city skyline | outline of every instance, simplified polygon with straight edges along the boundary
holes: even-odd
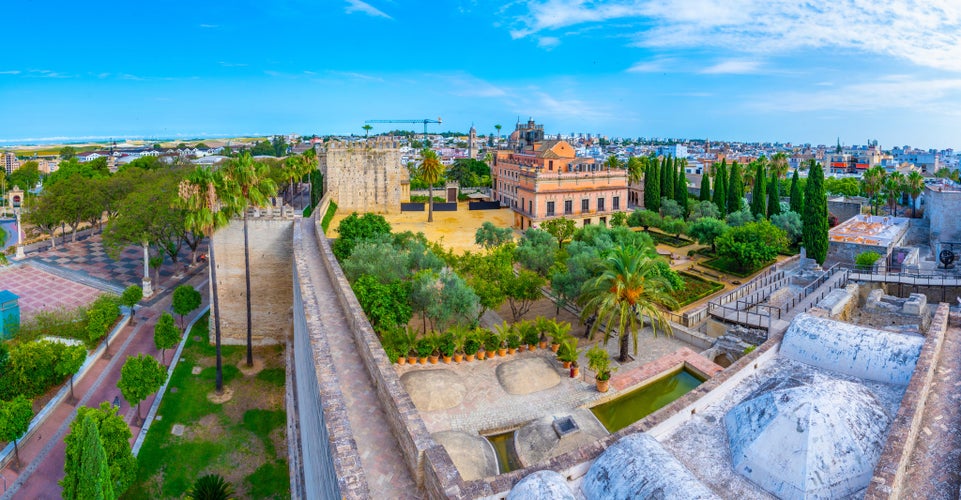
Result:
[[[31,21],[11,24],[7,39],[17,40],[0,70],[0,92],[8,118],[0,127],[0,141],[36,141],[47,138],[116,137],[188,137],[284,133],[361,134],[365,119],[444,118],[432,131],[467,130],[473,122],[480,134],[493,133],[497,123],[508,133],[516,120],[537,119],[549,133],[592,132],[612,136],[698,138],[737,141],[862,144],[875,138],[886,148],[904,145],[939,149],[955,146],[961,95],[961,7],[945,0],[918,6],[904,0],[862,7],[856,2],[811,1],[804,4],[743,0],[735,6],[719,1],[681,2],[545,0],[491,5],[466,0],[439,5],[353,0],[318,5],[304,1],[209,3],[198,6],[177,3],[167,12],[156,12],[156,7],[105,2],[96,10],[61,1],[10,6],[10,19],[43,19],[41,37]],[[375,125],[372,134],[409,126]]]

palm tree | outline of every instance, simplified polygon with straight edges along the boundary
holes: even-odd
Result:
[[[870,201],[873,214],[877,216],[877,198],[884,185],[887,174],[883,167],[878,165],[869,169],[864,173],[862,181],[864,190]]]
[[[494,127],[497,131],[497,138],[496,136],[497,141],[495,141],[495,146],[497,142],[499,142],[500,137],[500,132],[502,128],[502,125],[498,124],[495,124]]]
[[[578,300],[582,307],[582,316],[584,320],[596,314],[596,319],[589,329],[591,339],[602,322],[606,325],[604,336],[605,345],[613,334],[613,325],[617,326],[620,345],[619,362],[626,362],[630,360],[628,349],[629,339],[632,337],[635,355],[637,350],[637,330],[643,327],[642,317],[649,317],[655,337],[659,327],[668,335],[672,335],[672,329],[657,304],[671,304],[675,302],[669,294],[672,290],[672,285],[661,273],[662,266],[658,265],[657,256],[633,246],[617,246],[604,261],[602,274],[585,283]]]
[[[785,178],[787,171],[788,173],[789,165],[787,156],[784,152],[779,152],[774,154],[769,165],[769,169],[776,175],[778,180]]]
[[[917,209],[916,198],[923,192],[924,186],[924,176],[917,171],[913,171],[905,178],[905,189],[910,196],[912,201],[912,217],[917,217],[916,211]]]
[[[639,184],[643,178],[647,157],[637,157],[633,156],[628,159],[627,166],[629,184]]]
[[[362,127],[365,131],[365,138],[369,137],[369,131],[373,128],[370,124],[366,124]]]
[[[622,165],[621,161],[617,157],[616,155],[611,155],[606,159],[605,164],[608,169],[616,169],[621,167]]]
[[[895,171],[890,174],[884,182],[884,191],[893,216],[897,217],[897,202],[901,197],[904,190],[905,178],[902,173]]]
[[[212,292],[211,302],[213,306],[216,354],[216,390],[218,394],[223,392],[222,358],[221,353],[221,327],[219,305],[217,275],[213,239],[216,230],[226,226],[231,218],[230,207],[234,205],[228,199],[226,204],[223,197],[231,195],[227,189],[222,175],[218,172],[214,172],[207,167],[197,167],[179,185],[179,196],[180,204],[185,210],[185,227],[195,234],[201,234],[209,240],[209,269]]]
[[[444,171],[444,166],[440,161],[435,151],[425,147],[422,153],[423,159],[419,169],[421,179],[428,184],[429,195],[428,200],[428,222],[432,222],[433,195],[432,192],[433,185],[439,181]]]
[[[252,318],[248,218],[248,208],[252,206],[262,206],[267,202],[268,198],[275,195],[277,187],[269,175],[269,168],[266,164],[254,161],[249,153],[245,152],[238,158],[227,163],[223,171],[229,187],[235,192],[233,197],[235,210],[242,211],[243,219],[246,295],[247,333],[247,366],[253,366],[252,347]]]
[[[317,151],[312,147],[301,154],[301,165],[300,178],[302,179],[310,174],[317,169]],[[312,193],[313,187],[311,184],[310,190]]]

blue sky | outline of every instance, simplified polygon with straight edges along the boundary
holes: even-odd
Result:
[[[956,0],[808,0],[804,3],[774,0],[633,0],[601,2],[571,0],[406,2],[399,0],[340,0],[95,2],[14,0],[5,5],[5,53],[0,63],[0,140],[95,136],[190,136],[289,133],[360,133],[365,119],[443,117],[442,129],[466,130],[473,121],[481,135],[493,131],[497,122],[509,131],[517,119],[536,118],[550,132],[593,132],[614,136],[675,137],[803,142],[861,144],[877,138],[883,146],[961,147],[961,3]]]

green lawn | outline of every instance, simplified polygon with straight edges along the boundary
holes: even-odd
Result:
[[[671,310],[674,310],[683,307],[723,289],[724,285],[715,281],[707,280],[685,272],[678,272],[679,276],[683,279],[685,285],[683,289],[675,291],[671,294],[678,303],[678,307]]]
[[[188,340],[181,360],[174,372],[167,392],[138,457],[138,481],[125,493],[124,498],[182,498],[198,477],[211,473],[220,474],[235,488],[235,498],[290,498],[285,439],[284,375],[282,348],[274,346],[255,349],[255,357],[265,359],[265,368],[255,376],[244,376],[236,366],[243,362],[245,348],[241,346],[223,346],[223,370],[225,387],[233,390],[233,399],[223,404],[214,404],[206,398],[215,386],[214,347],[207,343],[207,322],[205,317],[197,323]],[[171,433],[174,424],[184,424],[185,432],[179,438]],[[193,366],[203,367],[199,375],[192,375]],[[192,340],[199,336],[200,342]]]

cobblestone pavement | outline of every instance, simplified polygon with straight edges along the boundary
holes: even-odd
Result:
[[[305,243],[302,248],[309,261],[310,279],[315,284],[316,298],[322,312],[321,320],[330,334],[328,340],[337,375],[342,387],[352,434],[356,443],[371,496],[375,499],[418,498],[420,493],[403,460],[401,450],[391,431],[369,375],[356,347],[341,306],[330,282],[330,278],[315,240],[315,226],[309,218],[303,221]]]
[[[944,343],[933,383],[924,406],[924,414],[914,449],[911,456],[905,480],[905,489],[902,498],[935,499],[956,499],[961,485],[961,380],[961,328],[949,326],[945,334]]]
[[[563,369],[555,354],[548,349],[538,349],[533,352],[529,351],[488,360],[434,365],[394,365],[399,375],[415,370],[446,368],[457,374],[467,390],[463,401],[459,406],[445,410],[420,412],[430,433],[451,430],[488,434],[512,428],[537,418],[583,406],[603,397],[608,398],[620,392],[612,388],[607,394],[597,393],[593,375],[587,367],[587,362],[583,353],[579,363],[581,367],[579,378],[570,378],[568,370]],[[535,356],[545,358],[561,374],[561,382],[554,387],[526,395],[513,395],[505,391],[497,379],[496,370],[498,365],[512,360]],[[654,338],[646,328],[639,337],[638,354],[635,360],[623,365],[611,363],[620,370],[629,370],[650,363],[679,349],[690,345],[678,339],[661,336]],[[617,342],[613,339],[608,343],[607,350],[617,356]],[[591,343],[581,339],[582,347],[588,347]]]
[[[50,311],[58,309],[72,310],[89,304],[104,292],[93,287],[75,282],[27,265],[13,265],[0,269],[0,290],[8,290],[17,295],[21,313],[21,321],[27,321],[35,316],[37,312],[43,310]]]
[[[122,289],[132,284],[140,284],[143,277],[143,249],[139,246],[131,246],[122,250],[116,260],[109,257],[102,243],[102,235],[96,234],[76,242],[68,242],[54,250],[48,250],[27,254],[28,260],[61,268],[77,274],[81,277],[86,276],[113,284]],[[185,246],[180,250],[177,263],[171,263],[168,257],[160,269],[160,287],[165,286],[170,277],[181,274],[185,264],[190,262],[190,249]],[[206,252],[206,244],[202,244],[198,252]]]

